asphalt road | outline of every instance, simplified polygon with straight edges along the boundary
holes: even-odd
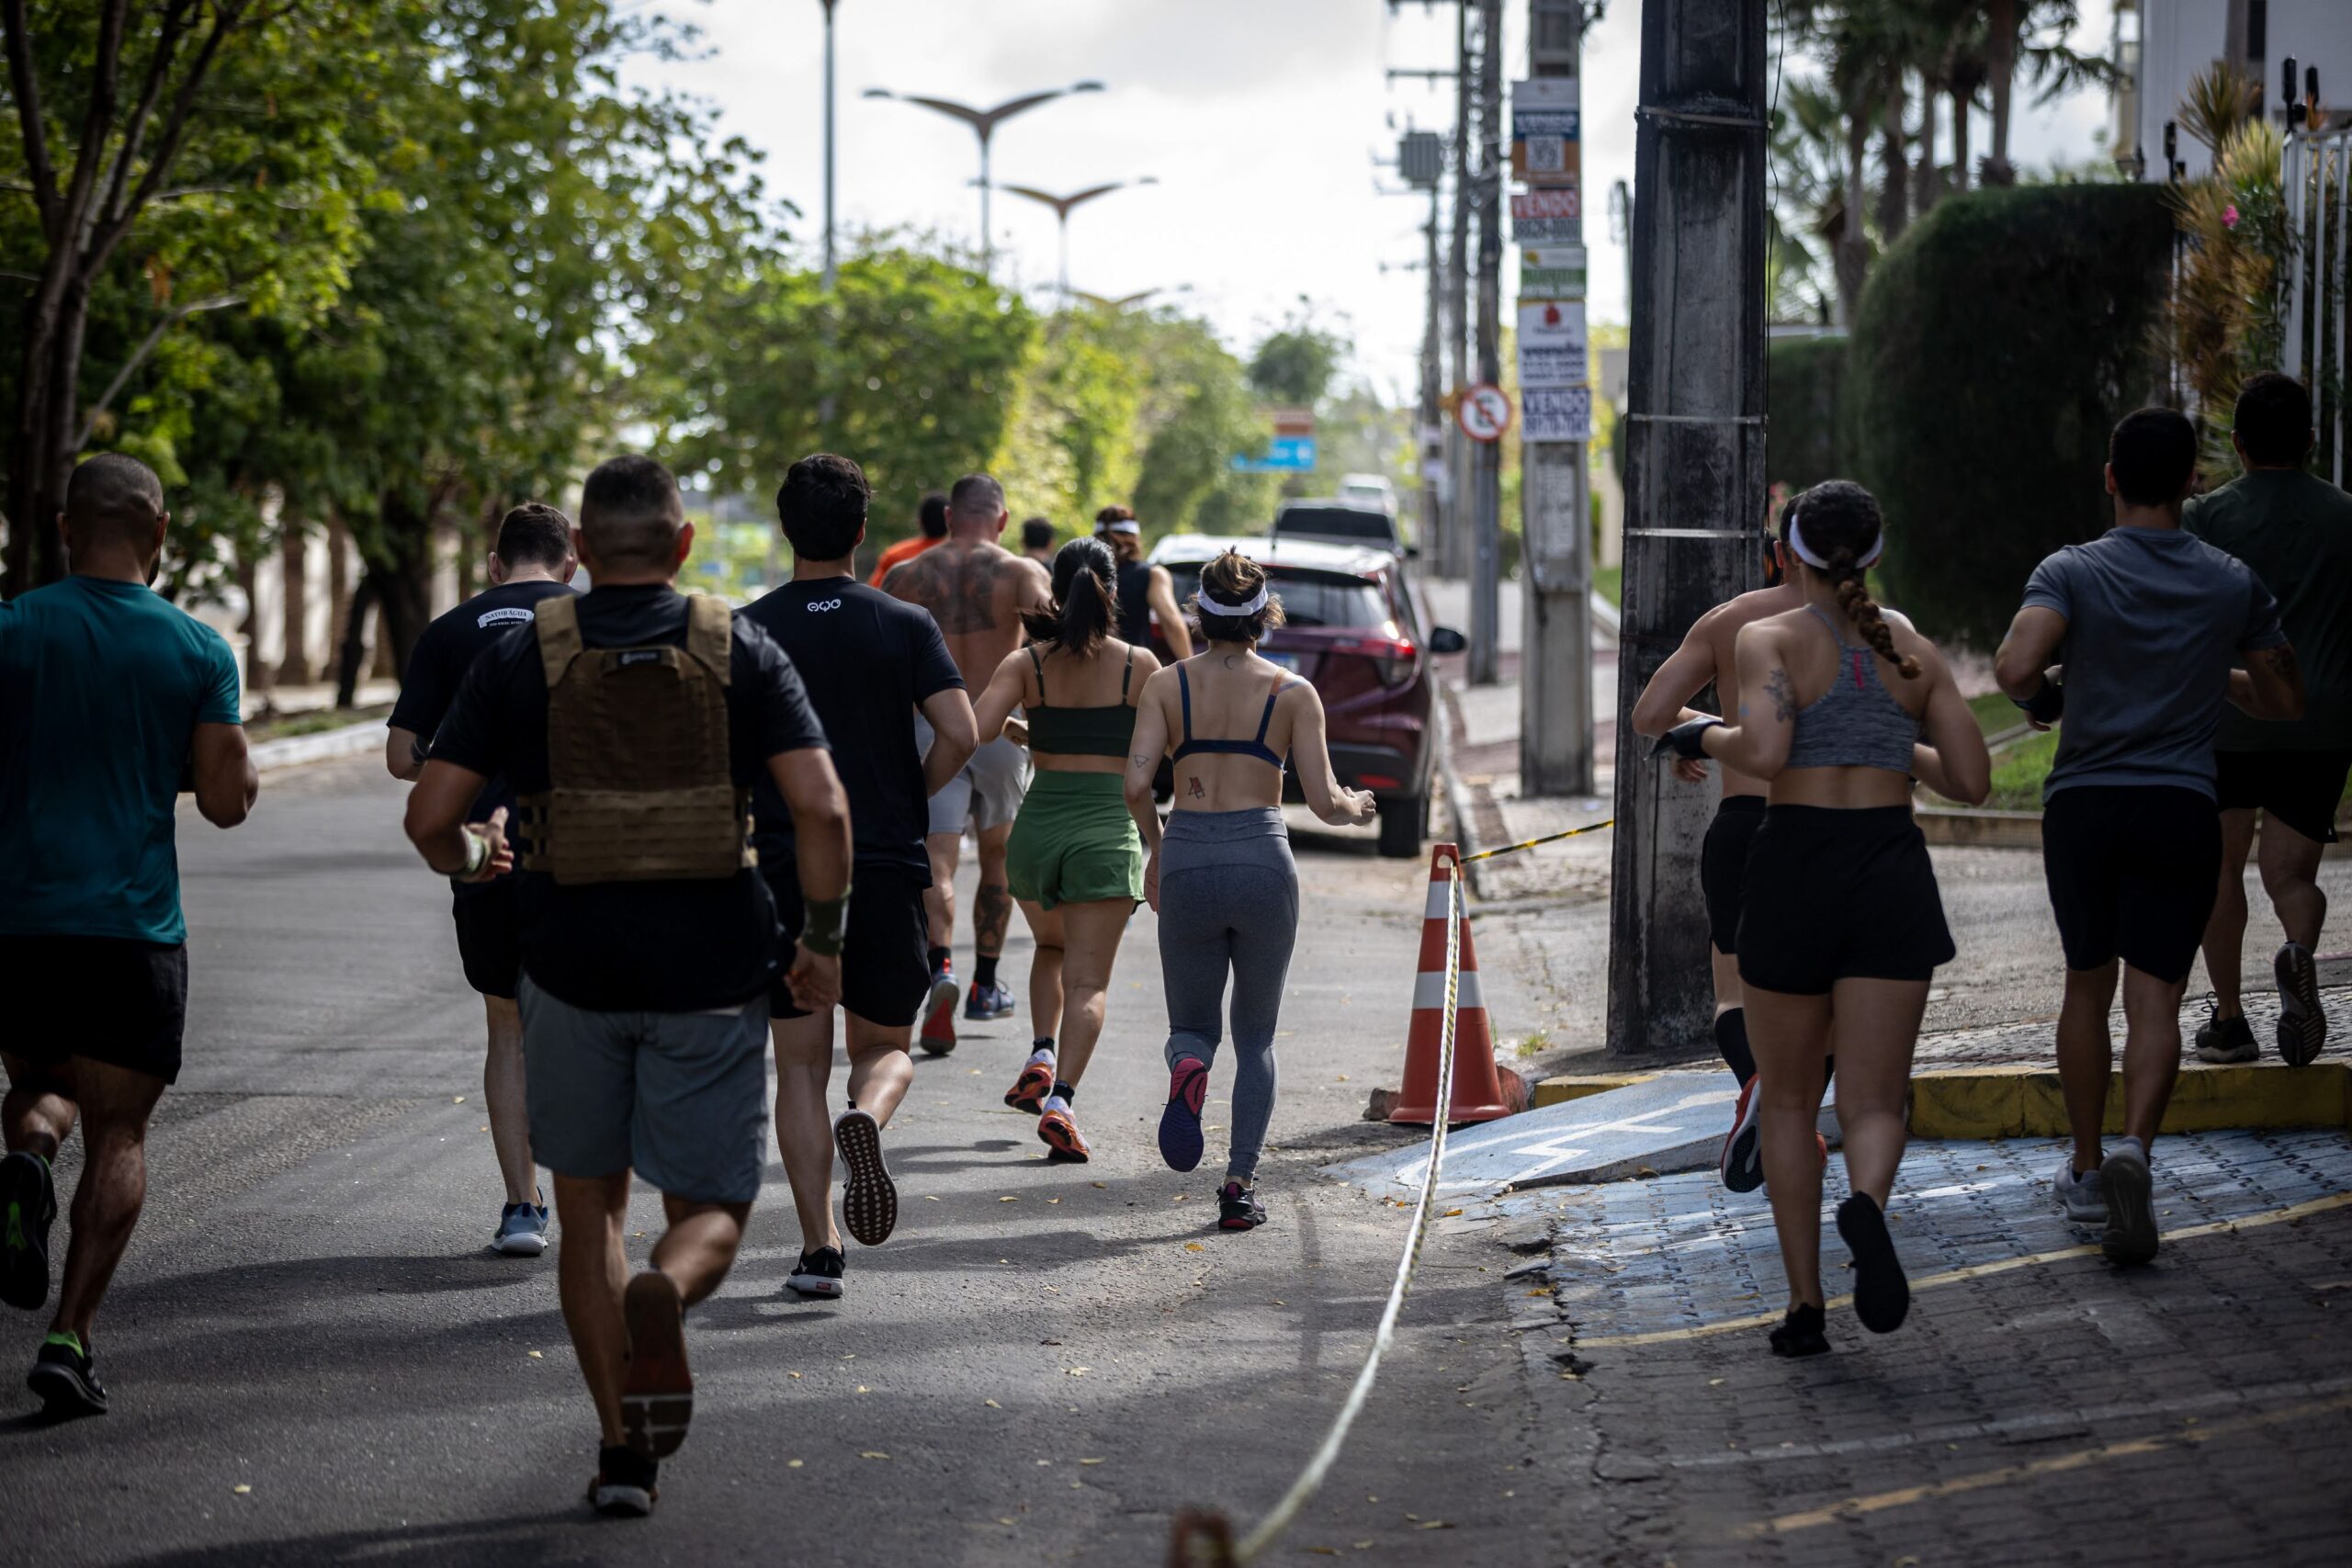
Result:
[[[852,1249],[845,1300],[803,1303],[782,1285],[797,1247],[778,1166],[732,1280],[688,1322],[700,1389],[695,1424],[649,1522],[598,1521],[580,1500],[594,1462],[594,1427],[558,1314],[553,1258],[514,1261],[485,1250],[500,1194],[481,1110],[479,1006],[460,979],[442,889],[398,833],[401,789],[363,759],[272,776],[249,825],[221,835],[187,814],[181,831],[194,972],[187,1067],[153,1130],[150,1204],[95,1337],[115,1405],[106,1417],[51,1427],[22,1393],[0,1409],[0,1560],[32,1562],[216,1563],[383,1562],[1159,1562],[1176,1511],[1217,1506],[1246,1526],[1286,1486],[1356,1373],[1403,1239],[1404,1213],[1316,1179],[1315,1167],[1399,1139],[1357,1119],[1369,1087],[1397,1080],[1425,868],[1378,860],[1351,834],[1298,836],[1311,919],[1292,973],[1274,1145],[1261,1173],[1272,1223],[1238,1237],[1213,1230],[1216,1138],[1200,1173],[1170,1174],[1153,1150],[1164,1021],[1149,912],[1138,915],[1115,978],[1111,1025],[1080,1104],[1100,1157],[1084,1170],[1046,1166],[1026,1119],[999,1103],[1026,1049],[1026,1016],[970,1032],[955,1056],[926,1062],[887,1142],[903,1194],[899,1233],[882,1249]],[[1469,1221],[1453,1221],[1426,1256],[1398,1347],[1349,1449],[1277,1562],[1319,1548],[1394,1562],[1550,1562],[1566,1559],[1565,1463],[1539,1431],[1502,1273],[1514,1258]],[[11,1353],[28,1363],[40,1325],[11,1316]],[[1028,952],[1019,924],[1007,968],[1019,993]],[[651,1233],[659,1206],[642,1193],[632,1213]],[[1228,1076],[1221,1065],[1208,1118],[1216,1126]],[[1490,995],[1519,984],[1490,962]]]

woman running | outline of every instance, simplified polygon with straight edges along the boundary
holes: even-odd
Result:
[[[1881,555],[1883,525],[1877,502],[1858,484],[1832,479],[1805,491],[1790,505],[1783,530],[1804,592],[1804,606],[1747,624],[1736,636],[1737,723],[1702,716],[1675,728],[1658,744],[1687,758],[1709,757],[1769,783],[1768,808],[1747,860],[1737,942],[1740,978],[1758,1076],[1763,1168],[1792,1298],[1782,1325],[1770,1335],[1775,1353],[1800,1357],[1827,1350],[1819,1265],[1820,1148],[1815,1132],[1827,1055],[1838,1057],[1836,1100],[1851,1195],[1837,1209],[1837,1225],[1853,1258],[1855,1313],[1868,1330],[1890,1333],[1905,1316],[1910,1293],[1883,1216],[1905,1139],[1905,1088],[1933,970],[1955,955],[1929,857],[1910,808],[1914,775],[1950,798],[1979,804],[1989,792],[1990,760],[1980,730],[1937,649],[1901,616],[1883,613],[1867,593],[1863,573]]]
[[[1064,546],[1054,559],[1051,605],[1023,618],[1032,643],[1001,661],[977,705],[980,745],[1000,736],[1015,706],[1024,709],[1035,776],[1015,819],[1008,848],[1008,880],[1036,940],[1030,990],[1038,1039],[1005,1103],[1039,1115],[1037,1133],[1057,1158],[1084,1162],[1091,1148],[1075,1122],[1071,1101],[1104,1025],[1105,994],[1120,941],[1144,888],[1141,844],[1124,807],[1119,779],[1136,725],[1137,695],[1159,665],[1153,655],[1113,637],[1117,615],[1114,556],[1101,541],[1087,537]]]
[[[1257,644],[1283,616],[1261,567],[1230,550],[1206,565],[1193,605],[1207,645],[1204,653],[1156,673],[1146,684],[1126,768],[1125,805],[1150,852],[1145,890],[1159,918],[1160,955],[1170,1033],[1165,1051],[1172,1079],[1159,1130],[1159,1149],[1171,1169],[1192,1171],[1204,1152],[1201,1114],[1221,1033],[1219,1013],[1230,973],[1233,986],[1231,1025],[1238,1055],[1229,1156],[1219,1195],[1221,1229],[1247,1231],[1267,1218],[1254,1190],[1255,1168],[1273,1106],[1277,1077],[1272,1044],[1299,914],[1298,884],[1281,807],[1285,755],[1295,761],[1306,803],[1327,824],[1361,825],[1374,819],[1374,797],[1337,784],[1327,750],[1324,710],[1315,688],[1256,654]],[[1154,777],[1164,753],[1174,760],[1174,808],[1163,834],[1153,800]]]

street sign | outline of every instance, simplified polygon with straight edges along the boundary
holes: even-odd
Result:
[[[1522,245],[1568,245],[1579,243],[1582,238],[1579,186],[1571,179],[1567,184],[1513,193],[1510,197],[1513,239]]]
[[[1277,406],[1261,409],[1259,413],[1268,421],[1272,433],[1278,436],[1313,436],[1316,433],[1316,419],[1312,408]]]
[[[1530,442],[1582,442],[1591,438],[1591,391],[1589,386],[1570,387],[1529,387],[1522,390],[1523,423],[1521,431],[1522,440]]]
[[[1538,187],[1575,183],[1579,175],[1580,99],[1577,77],[1544,77],[1513,84],[1511,101],[1512,125],[1511,167],[1516,177]]]
[[[1477,383],[1464,389],[1460,400],[1458,420],[1464,434],[1474,440],[1488,444],[1498,440],[1510,423],[1511,408],[1509,397],[1499,388],[1488,383]]]
[[[1581,300],[1521,300],[1519,305],[1517,340],[1520,378],[1521,388],[1585,386],[1590,378],[1585,306]]]
[[[1588,275],[1587,252],[1582,245],[1548,245],[1521,247],[1519,293],[1524,298],[1555,300],[1585,299]]]
[[[1262,455],[1236,454],[1230,460],[1229,467],[1236,472],[1305,472],[1316,469],[1317,458],[1317,442],[1313,436],[1276,436],[1271,440]]]

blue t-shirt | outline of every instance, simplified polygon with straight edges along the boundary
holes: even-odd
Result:
[[[2022,606],[2053,609],[2068,622],[2055,658],[2064,665],[2064,711],[2057,753],[2043,795],[2077,785],[2170,785],[2214,797],[2213,738],[2228,696],[2230,671],[2242,653],[2281,646],[2286,640],[2271,592],[2242,561],[2178,529],[2117,526],[2089,544],[2067,547],[2044,558],[2029,580]]]
[[[0,603],[0,934],[113,937],[171,945],[185,942],[175,840],[175,801],[198,723],[241,723],[237,666],[224,637],[142,585],[76,576]]]

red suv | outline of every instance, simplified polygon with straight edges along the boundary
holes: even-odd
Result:
[[[1265,568],[1284,607],[1285,624],[1270,634],[1258,651],[1270,661],[1295,671],[1317,688],[1326,709],[1330,758],[1340,784],[1372,791],[1379,804],[1379,852],[1401,859],[1418,854],[1427,832],[1436,744],[1433,735],[1434,686],[1429,656],[1462,651],[1465,640],[1454,629],[1432,626],[1424,636],[1417,603],[1402,575],[1405,560],[1385,549],[1302,540],[1177,536],[1162,540],[1148,558],[1171,572],[1178,603],[1189,606],[1202,566],[1228,548],[1238,549]],[[1154,649],[1165,661],[1170,655],[1155,628]],[[1298,797],[1295,775],[1284,784],[1287,797]]]

